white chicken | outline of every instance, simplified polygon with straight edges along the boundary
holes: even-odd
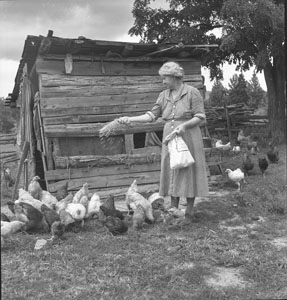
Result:
[[[59,202],[58,201],[50,192],[43,190],[42,193],[40,200],[41,200],[42,204],[44,204],[50,208],[51,209],[55,209],[55,205]]]
[[[21,188],[20,187],[18,194],[19,194],[18,199],[19,200],[25,200],[32,199],[32,200],[34,199],[32,195],[27,191]],[[39,199],[38,201],[40,201]]]
[[[82,221],[82,227],[84,224],[84,220],[86,213],[86,209],[82,204],[78,203],[69,203],[66,208],[65,211],[69,213],[75,221]]]
[[[244,173],[240,170],[242,169],[238,168],[237,169],[233,171],[231,169],[227,169],[224,171],[228,174],[228,178],[232,181],[237,184],[238,188],[238,191],[240,191],[241,187],[240,183],[243,179],[244,181]]]
[[[81,198],[84,196],[86,196],[88,199],[89,194],[88,185],[88,183],[84,183],[81,189],[74,195],[73,199],[73,203],[80,203]]]
[[[163,209],[164,207],[164,198],[160,196],[158,192],[156,192],[149,196],[148,201],[152,204],[152,208],[155,209]]]
[[[19,191],[19,197],[15,202],[15,204],[18,204],[22,202],[27,203],[31,205],[36,209],[41,212],[41,207],[43,203],[39,200],[33,198],[29,193],[30,192],[25,191],[24,189],[20,188]]]
[[[126,202],[128,209],[136,210],[138,204],[140,204],[142,207],[145,213],[146,218],[150,221],[153,222],[154,222],[153,211],[151,203],[145,198],[140,194],[138,193],[138,189],[136,180],[135,179],[129,188],[126,194]]]
[[[82,204],[85,208],[87,213],[88,203],[89,205],[89,200],[87,196],[85,194],[84,197],[83,195],[79,201],[79,204]]]
[[[227,144],[223,144],[222,141],[223,140],[217,140],[215,144],[215,147],[219,149],[226,150],[230,150],[231,148],[231,144],[229,141]]]
[[[236,145],[238,146],[234,146],[232,149],[233,152],[237,154],[238,153],[240,153],[241,149],[240,150],[240,146]]]
[[[25,224],[26,223],[17,220],[9,222],[1,221],[1,237],[3,236],[7,236],[20,230]]]
[[[8,236],[20,230],[25,224],[24,222],[17,221],[13,221],[9,222],[1,221],[1,249],[4,245],[4,237]]]
[[[40,178],[39,176],[35,176],[31,181],[28,187],[28,191],[32,197],[38,200],[40,200],[42,192],[42,189],[38,181]]]
[[[88,218],[94,215],[95,214],[99,213],[100,209],[100,205],[101,206],[103,205],[103,201],[102,201],[97,193],[94,193],[91,198],[88,204],[86,215],[86,218]]]

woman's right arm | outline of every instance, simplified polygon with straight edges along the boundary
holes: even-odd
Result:
[[[141,123],[152,122],[162,115],[162,104],[164,96],[164,95],[163,91],[159,96],[156,102],[153,106],[151,110],[142,115],[133,117],[121,117],[119,120],[120,123],[129,125],[132,122],[137,122]]]
[[[132,122],[144,123],[151,122],[153,121],[152,117],[148,114],[147,113],[139,116],[131,117],[122,117],[118,120],[119,122],[120,123],[129,125],[127,124],[130,124]]]

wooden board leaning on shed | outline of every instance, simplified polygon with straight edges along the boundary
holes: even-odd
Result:
[[[101,61],[94,61],[93,62],[91,58],[90,61],[82,60],[73,60],[73,65],[71,75],[90,76],[122,76],[129,75],[133,76],[146,75],[158,75],[158,70],[162,65],[164,61],[172,60],[177,61],[177,59],[153,60],[154,61],[146,60],[142,60],[132,59],[135,61],[126,61],[119,60],[109,61],[108,59],[106,62],[104,57]],[[36,69],[37,73],[56,74],[66,74],[64,56],[62,60],[40,58],[39,56],[36,61]],[[186,74],[192,75],[192,74],[196,75],[201,66],[200,60],[191,60],[190,59],[183,61],[179,61],[184,68]]]

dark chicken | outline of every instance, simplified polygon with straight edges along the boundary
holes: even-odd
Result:
[[[128,227],[126,223],[122,220],[116,217],[109,216],[105,218],[102,220],[103,224],[109,231],[112,235],[119,235],[123,234],[128,231]]]
[[[268,162],[266,158],[264,157],[262,158],[258,158],[258,164],[260,169],[263,176],[265,177],[265,171],[267,170],[268,166]]]
[[[1,212],[1,221],[10,222],[10,220],[5,214]]]
[[[68,180],[63,186],[59,187],[58,191],[57,189],[56,197],[58,201],[59,201],[65,198],[68,194]]]
[[[57,212],[51,209],[47,206],[44,203],[41,207],[41,210],[48,225],[51,227],[51,225],[55,222],[60,222],[61,220],[59,214],[55,213]]]
[[[65,226],[59,221],[54,222],[51,226],[52,239],[53,238],[58,238],[62,236],[63,235],[65,231]]]
[[[116,209],[111,209],[106,207],[102,205],[101,207],[100,205],[100,209],[107,218],[109,216],[118,218],[122,220],[124,219],[124,216],[122,212]]]
[[[246,176],[247,174],[248,176],[248,172],[252,170],[254,166],[254,164],[247,153],[244,153],[242,166],[242,170]]]
[[[103,206],[111,210],[115,210],[114,197],[113,195],[110,195],[107,200],[104,201]]]
[[[271,143],[269,143],[269,151],[267,153],[268,161],[269,159],[270,163],[278,163],[279,159],[279,152],[276,146],[275,146]]]

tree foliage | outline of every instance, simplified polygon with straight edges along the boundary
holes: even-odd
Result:
[[[247,92],[249,96],[249,106],[254,107],[252,108],[257,108],[261,105],[264,105],[265,99],[266,97],[265,92],[261,87],[257,75],[256,77],[256,73],[254,72],[250,81],[250,82],[247,83]]]
[[[10,108],[11,107],[6,107],[4,104],[4,98],[1,98],[0,101],[0,132],[3,133],[9,133],[15,126],[16,119],[14,118],[16,117],[12,112]]]
[[[210,104],[213,106],[223,106],[226,95],[226,90],[220,80],[216,80],[213,85],[209,97]]]
[[[229,95],[229,102],[233,104],[240,103],[244,102],[242,103],[248,104],[249,102],[249,95],[247,91],[247,83],[242,72],[241,74],[240,72],[239,76],[235,75],[230,79],[229,88],[230,86]]]
[[[169,5],[169,9],[160,9],[152,8],[150,0],[135,0],[132,12],[135,18],[134,24],[128,34],[141,36],[142,42],[159,43],[181,42],[191,44],[218,44],[219,48],[205,54],[202,58],[202,64],[209,68],[211,78],[223,79],[221,67],[224,62],[232,63],[237,65],[237,70],[244,71],[255,65],[258,72],[263,69],[268,92],[268,108],[271,130],[281,137],[285,137],[285,99],[286,93],[285,80],[286,76],[285,69],[285,27],[284,16],[285,0],[279,0],[166,0]],[[221,37],[214,36],[212,29],[221,28]]]

